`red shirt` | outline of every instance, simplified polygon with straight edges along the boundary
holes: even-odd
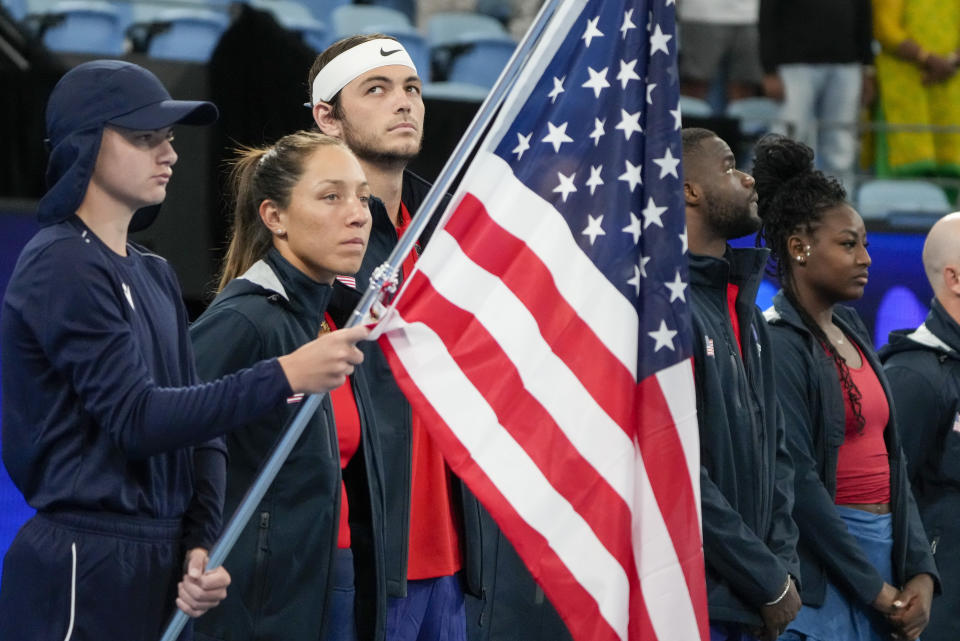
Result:
[[[743,352],[740,335],[740,324],[736,309],[736,301],[739,291],[739,286],[728,282],[727,289],[727,303],[733,331],[742,359]]]
[[[358,451],[361,438],[361,425],[360,418],[350,379],[348,377],[345,384],[335,389],[330,393],[339,445],[341,469],[346,467],[354,454]],[[338,534],[338,548],[349,548],[351,542],[349,524],[349,510],[345,482],[341,481],[341,503]],[[336,329],[333,321],[329,314],[325,314],[325,318],[331,330]]]
[[[415,412],[412,417],[412,427],[411,502],[407,578],[411,580],[432,578],[452,575],[462,567],[459,539],[451,504],[450,473],[437,446],[426,430],[420,417]],[[411,273],[419,253],[418,244],[404,260],[402,268],[404,277]],[[411,217],[405,206],[401,202],[401,221],[397,228],[398,236],[402,236],[410,224]]]
[[[890,473],[888,453],[884,439],[884,432],[889,419],[889,406],[881,382],[855,342],[862,361],[860,368],[849,367],[850,378],[861,394],[861,413],[865,422],[862,430],[858,429],[849,396],[843,389],[846,415],[845,441],[839,448],[837,468],[837,487],[835,503],[839,505],[888,503],[890,499]]]

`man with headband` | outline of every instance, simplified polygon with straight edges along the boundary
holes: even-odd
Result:
[[[0,594],[0,640],[156,641],[176,606],[195,618],[223,600],[230,577],[223,567],[207,571],[207,551],[220,533],[226,450],[221,435],[281,406],[292,393],[323,393],[339,385],[363,357],[354,344],[368,333],[365,328],[329,333],[288,355],[260,362],[229,377],[201,385],[197,377],[177,277],[164,259],[127,240],[127,234],[148,226],[157,215],[176,162],[171,125],[208,125],[218,117],[213,103],[173,100],[154,74],[132,63],[104,59],[77,65],[58,82],[47,104],[46,123],[51,151],[47,175],[49,189],[38,205],[39,230],[22,251],[4,296],[0,322],[0,350],[3,354],[3,460],[11,478],[37,513],[21,529],[5,556]],[[180,639],[193,638],[190,625]]]
[[[388,596],[387,641],[459,641],[466,638],[463,589],[480,596],[479,509],[477,502],[452,475],[419,417],[413,414],[376,343],[364,346],[367,358],[374,360],[372,390],[384,465],[386,504],[385,560]],[[429,188],[429,184],[404,169],[421,148],[424,113],[420,77],[408,53],[397,40],[376,33],[339,40],[318,56],[308,75],[313,116],[321,132],[343,139],[359,159],[375,199],[371,204],[373,226],[363,266],[357,276],[357,291],[337,286],[331,306],[345,314],[352,310],[374,269],[385,260],[407,227]],[[403,263],[401,278],[410,273],[420,250],[419,243]]]

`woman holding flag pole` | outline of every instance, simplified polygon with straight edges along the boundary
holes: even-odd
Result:
[[[366,379],[359,368],[347,383],[324,400],[224,563],[233,576],[232,590],[219,609],[198,622],[198,639],[324,639],[342,641],[383,639],[386,596],[382,562],[383,500],[378,450]],[[245,367],[252,362],[291,350],[343,324],[352,308],[349,290],[334,277],[355,274],[362,262],[371,228],[371,197],[366,178],[355,156],[341,141],[317,132],[299,132],[284,137],[268,148],[242,150],[233,170],[233,230],[216,299],[190,329],[201,377],[214,379]],[[228,436],[226,514],[232,514],[291,415],[300,407],[302,397],[294,396],[283,406]]]

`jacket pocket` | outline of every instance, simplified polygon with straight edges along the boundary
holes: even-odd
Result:
[[[266,593],[270,552],[269,540],[271,515],[269,511],[261,511],[258,518],[258,529],[253,576],[255,603],[250,605],[255,617],[259,618],[259,612],[264,602]]]

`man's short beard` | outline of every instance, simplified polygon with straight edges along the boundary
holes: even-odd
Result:
[[[342,130],[344,141],[359,160],[386,169],[404,169],[409,162],[416,158],[422,147],[422,138],[414,151],[405,153],[377,148],[367,140],[353,134],[353,130],[344,121]]]
[[[738,206],[728,201],[722,201],[708,196],[707,201],[707,207],[709,224],[717,235],[728,240],[739,238],[755,232],[760,228],[761,222],[758,218],[751,216],[749,202]]]

